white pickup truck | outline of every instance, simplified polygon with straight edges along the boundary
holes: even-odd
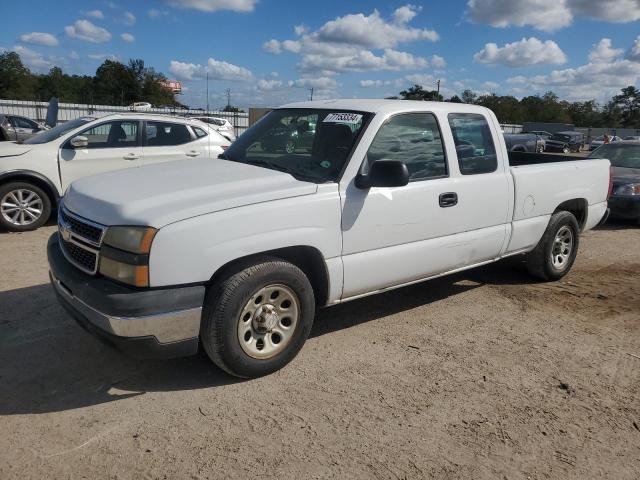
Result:
[[[569,271],[577,254],[579,235],[597,225],[606,214],[610,175],[610,161],[527,154],[508,154],[494,113],[484,108],[460,104],[380,100],[336,100],[290,104],[273,111],[238,138],[218,161],[173,162],[86,178],[71,184],[59,210],[59,232],[50,237],[48,251],[52,284],[62,305],[89,331],[133,355],[168,357],[195,354],[200,344],[215,364],[237,377],[255,377],[275,371],[291,361],[303,345],[311,329],[316,308],[336,304],[495,261],[511,255],[526,254],[530,273],[543,280],[557,280]],[[312,130],[313,139],[302,147],[273,152],[273,136],[307,134]]]

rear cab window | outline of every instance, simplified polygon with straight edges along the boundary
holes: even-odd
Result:
[[[496,171],[498,165],[495,145],[489,124],[483,115],[472,113],[452,113],[447,116],[453,136],[461,175],[470,175],[491,173]]]

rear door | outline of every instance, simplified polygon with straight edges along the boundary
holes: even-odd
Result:
[[[70,143],[70,139],[63,144],[60,151],[60,171],[64,190],[73,181],[86,176],[93,175],[110,171],[141,166],[143,162],[142,158],[143,154],[141,143],[141,122],[137,120],[115,120],[101,123],[90,127],[76,135],[86,137],[89,145],[85,148],[73,148]]]
[[[195,135],[187,125],[179,123],[160,121],[146,121],[144,132],[144,163],[149,164],[193,158],[202,158],[206,152],[203,149],[204,141],[198,141]]]

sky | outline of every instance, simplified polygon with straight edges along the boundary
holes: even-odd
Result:
[[[408,3],[390,0],[352,1],[226,0],[31,0],[27,2],[0,0],[0,49],[17,51],[31,71],[45,72],[55,65],[72,74],[93,74],[106,57],[126,62],[131,58],[141,58],[149,66],[184,84],[179,100],[193,107],[207,107],[206,76],[209,80],[209,103],[212,108],[226,105],[226,89],[231,91],[231,104],[243,106],[271,106],[307,99],[314,88],[314,98],[379,98],[396,94],[414,83],[435,91],[438,79],[445,98],[469,89],[481,94],[490,93],[520,97],[552,91],[570,101],[593,99],[603,102],[627,85],[640,85],[640,0],[433,0]]]

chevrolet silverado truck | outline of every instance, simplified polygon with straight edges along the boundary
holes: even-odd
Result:
[[[531,275],[550,282],[566,275],[577,256],[580,234],[597,225],[606,214],[610,179],[610,161],[520,153],[508,154],[496,116],[486,108],[462,104],[380,100],[333,100],[290,104],[276,109],[246,131],[217,161],[173,162],[84,178],[71,184],[59,207],[59,230],[47,242],[51,282],[61,304],[88,331],[134,356],[174,357],[195,354],[201,346],[215,364],[232,375],[251,378],[276,371],[292,360],[307,340],[317,307],[329,306],[496,261],[508,256],[524,254]],[[263,140],[302,116],[315,125],[312,147],[291,152],[264,149]]]
[[[12,231],[24,231],[37,229],[49,219],[51,212],[55,211],[60,197],[72,181],[87,176],[110,171],[181,159],[204,158],[216,158],[231,142],[218,133],[213,127],[200,121],[179,117],[134,113],[104,115],[98,118],[84,117],[65,122],[49,130],[40,132],[21,142],[0,142],[0,227]]]

